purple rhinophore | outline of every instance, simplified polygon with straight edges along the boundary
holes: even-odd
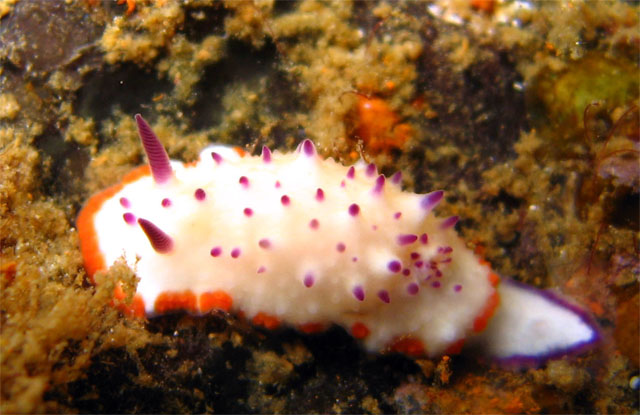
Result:
[[[390,303],[390,298],[389,294],[387,290],[379,290],[377,294],[380,300],[387,304]]]
[[[405,267],[402,271],[402,274],[405,276],[409,276],[411,273],[410,269],[406,268]]]
[[[249,179],[245,176],[241,176],[238,181],[244,188],[248,188],[249,186]]]
[[[454,291],[456,292],[460,292],[462,289],[462,285],[458,284],[457,283],[454,287]]]
[[[458,222],[459,218],[458,216],[452,216],[442,221],[440,225],[440,229],[444,230],[453,227]]]
[[[346,177],[350,179],[354,179],[355,177],[355,170],[354,166],[351,166],[348,170],[346,176]]]
[[[350,215],[355,217],[356,216],[359,214],[360,210],[359,206],[358,205],[354,203],[355,204],[351,204],[348,209]]]
[[[123,214],[123,218],[126,223],[130,225],[134,225],[136,223],[136,219],[135,215],[129,212],[127,212]]]
[[[264,266],[260,266],[257,270],[257,272],[258,274],[263,273],[266,271],[266,267]]]
[[[206,196],[206,195],[205,191],[201,188],[198,188],[194,193],[195,198],[199,201],[201,201],[205,200]]]
[[[383,191],[385,182],[386,181],[385,176],[381,174],[377,178],[373,189],[373,193],[378,194],[379,194]]]
[[[393,261],[389,261],[387,265],[388,270],[394,273],[397,273],[401,271],[402,267],[402,265],[400,261],[396,260],[391,260]]]
[[[324,191],[320,188],[318,188],[316,192],[316,196],[315,197],[318,202],[322,202],[324,199]]]
[[[219,154],[215,152],[211,152],[212,159],[213,159],[216,164],[220,164],[223,160],[222,156]]]
[[[173,241],[171,237],[164,232],[158,227],[150,221],[149,221],[140,217],[137,221],[146,235],[155,251],[162,254],[167,253],[171,251],[173,247]]]
[[[401,183],[402,179],[402,173],[399,171],[392,175],[391,180],[392,183],[397,185]]]
[[[269,239],[265,238],[259,240],[258,244],[261,248],[265,249],[269,249],[271,247],[271,243]]]
[[[438,281],[435,281],[430,285],[434,288],[439,288],[441,285],[442,284]]]
[[[318,220],[314,218],[309,223],[309,227],[312,229],[317,229],[319,226],[319,222]]]
[[[310,157],[315,155],[316,153],[315,145],[313,143],[310,139],[306,139],[302,142],[301,146],[302,150],[305,155]]]
[[[413,282],[407,285],[407,290],[408,294],[412,295],[416,295],[418,293],[419,289],[419,285]]]
[[[241,253],[241,249],[237,247],[236,247],[232,249],[231,254],[230,254],[232,258],[237,258],[239,257]]]
[[[166,207],[164,208],[170,207],[172,203],[170,199],[168,198],[163,198],[161,202],[162,207]]]
[[[426,245],[428,242],[428,235],[425,233],[424,233],[420,235],[420,242],[424,245]]]
[[[399,220],[402,214],[402,212],[398,211],[399,212],[395,212],[393,216],[395,220],[396,219],[397,220],[398,218]]]
[[[344,243],[340,242],[336,245],[336,250],[339,252],[344,252],[346,249],[346,245]]]
[[[131,207],[131,203],[130,202],[127,198],[123,197],[122,196],[119,200],[119,204],[120,203],[122,207],[127,208],[127,209]]]
[[[284,195],[281,197],[281,201],[282,205],[287,206],[290,204],[290,198],[286,195]]]
[[[166,151],[160,141],[140,114],[136,114],[135,117],[140,138],[149,162],[149,164],[154,181],[160,184],[165,183],[171,178],[173,174],[169,158]]]
[[[222,253],[222,249],[220,246],[216,246],[211,249],[210,254],[213,257],[217,257],[221,255]]]
[[[315,279],[312,273],[307,273],[304,277],[303,284],[304,282],[305,287],[309,288],[314,285]]]
[[[252,209],[247,207],[247,208],[244,209],[243,212],[245,216],[250,217],[253,215],[253,211]]]
[[[353,288],[352,292],[355,298],[359,301],[364,301],[365,295],[365,293],[363,288],[361,285],[357,285]]]
[[[271,161],[271,151],[267,146],[263,146],[262,149],[262,158],[264,163],[270,163]]]
[[[373,163],[371,163],[367,165],[365,172],[366,175],[370,177],[374,176],[377,172],[377,168],[375,164]]]
[[[420,258],[421,257],[420,253],[416,252],[411,252],[410,257],[412,260],[416,260]]]
[[[442,190],[438,190],[427,194],[421,199],[420,203],[420,207],[428,211],[432,209],[442,200],[444,192]]]
[[[418,236],[414,234],[401,234],[397,236],[397,243],[402,246],[412,244],[418,240]]]

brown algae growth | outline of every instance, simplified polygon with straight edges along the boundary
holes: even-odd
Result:
[[[136,0],[134,12],[112,1],[2,1],[0,6],[0,120],[0,410],[4,412],[310,412],[549,413],[566,412],[637,413],[638,396],[628,383],[638,369],[638,186],[633,166],[638,163],[637,73],[639,30],[637,5],[620,2],[534,2],[488,1],[412,3],[362,2],[240,2]],[[441,360],[412,360],[396,354],[367,356],[347,334],[337,328],[307,336],[288,330],[265,332],[223,312],[200,318],[179,314],[143,321],[124,318],[111,305],[114,281],[123,281],[131,294],[137,281],[127,266],[119,266],[99,275],[97,287],[87,283],[74,227],[77,211],[91,194],[114,183],[143,160],[131,114],[143,112],[173,158],[191,162],[208,142],[232,143],[256,154],[263,144],[282,150],[293,149],[303,138],[312,138],[323,155],[351,162],[360,156],[383,165],[385,173],[400,169],[406,172],[405,187],[420,192],[442,187],[448,193],[439,214],[460,215],[459,232],[502,273],[542,288],[556,288],[588,307],[603,328],[602,347],[581,357],[552,362],[539,368],[511,373],[466,356],[444,356]],[[383,127],[375,127],[359,107],[365,99],[384,105]],[[376,131],[374,139],[403,138],[388,146],[369,148],[367,131]],[[393,132],[405,124],[406,138]]]

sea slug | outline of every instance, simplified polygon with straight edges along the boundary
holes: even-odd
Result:
[[[458,217],[438,218],[431,212],[444,196],[441,190],[422,195],[402,191],[400,172],[388,178],[378,173],[375,165],[362,162],[346,167],[331,159],[322,159],[309,139],[303,141],[294,152],[285,154],[263,147],[261,156],[251,156],[238,149],[216,145],[204,149],[197,163],[185,164],[170,160],[163,146],[140,115],[135,117],[149,163],[126,176],[121,183],[93,196],[82,209],[77,221],[85,267],[90,276],[123,257],[140,279],[130,313],[151,316],[179,309],[200,315],[215,308],[241,313],[255,323],[272,329],[283,323],[310,332],[338,323],[372,351],[396,350],[413,355],[435,356],[458,351],[469,337],[498,360],[539,361],[593,344],[600,337],[586,313],[555,295],[500,278],[467,248],[453,229]]]

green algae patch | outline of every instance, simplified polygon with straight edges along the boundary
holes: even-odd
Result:
[[[556,145],[563,146],[580,139],[584,136],[583,123],[583,115],[588,105],[595,101],[604,103],[606,111],[612,111],[617,108],[626,106],[638,99],[640,84],[638,76],[638,67],[624,58],[611,58],[600,52],[591,52],[575,62],[570,62],[565,68],[557,73],[551,70],[542,72],[532,84],[529,90],[530,100],[533,106],[534,122],[547,136],[552,136]]]

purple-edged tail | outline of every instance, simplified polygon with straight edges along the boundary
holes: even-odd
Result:
[[[595,345],[600,339],[600,334],[594,322],[587,312],[550,291],[541,290],[506,278],[499,285],[500,305],[485,331],[476,339],[487,355],[502,364],[510,366],[536,366],[547,360],[581,352]]]

